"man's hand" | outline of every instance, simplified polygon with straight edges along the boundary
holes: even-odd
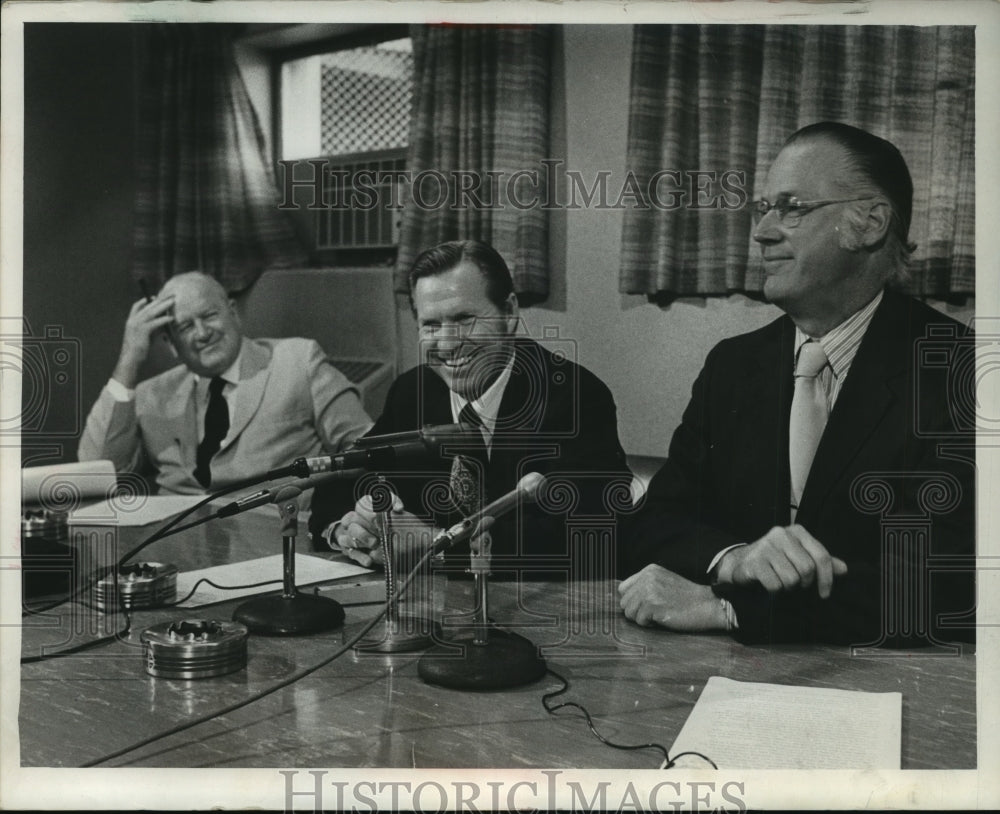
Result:
[[[378,514],[372,510],[371,498],[365,494],[356,504],[354,510],[346,513],[336,527],[335,539],[344,554],[366,568],[376,564],[385,564],[379,534]],[[436,531],[432,526],[405,510],[399,497],[394,495],[390,519],[393,536],[392,543],[394,552],[416,548],[428,548]]]
[[[720,584],[733,584],[742,585],[758,583],[770,592],[808,588],[815,583],[820,597],[825,599],[830,596],[834,579],[847,573],[847,566],[841,559],[831,556],[824,546],[799,524],[786,527],[775,527],[754,543],[732,549],[724,555],[716,567],[717,579]]]
[[[140,299],[132,307],[125,324],[122,346],[117,364],[112,374],[112,378],[131,390],[136,386],[140,367],[148,355],[154,333],[158,330],[170,324],[173,319],[174,296],[168,296],[150,301]]]
[[[656,564],[650,564],[642,570],[624,580],[619,586],[620,604],[627,618],[643,626],[656,624],[671,630],[684,632],[726,631],[727,627],[725,613],[721,602],[712,592],[710,587],[692,582]]]

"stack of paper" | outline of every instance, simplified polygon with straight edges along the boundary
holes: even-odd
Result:
[[[722,769],[899,769],[901,757],[901,720],[902,696],[899,692],[871,693],[834,689],[742,682],[711,676],[671,749],[671,757],[688,750],[696,751],[710,758]],[[679,759],[678,767],[711,768],[702,759],[692,756]]]

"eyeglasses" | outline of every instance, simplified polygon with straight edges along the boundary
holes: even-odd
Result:
[[[783,196],[773,203],[763,199],[752,202],[752,218],[755,225],[759,223],[767,213],[773,210],[777,212],[780,222],[787,227],[792,228],[798,225],[803,216],[816,209],[834,204],[860,201],[872,199],[877,196],[867,196],[845,199],[835,199],[812,201],[802,201],[792,196]]]

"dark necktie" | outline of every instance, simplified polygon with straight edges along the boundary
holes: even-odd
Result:
[[[197,449],[196,466],[194,473],[196,479],[206,490],[210,487],[212,478],[210,466],[212,457],[217,453],[230,425],[228,407],[223,392],[226,382],[220,377],[216,377],[211,380],[209,387],[209,401],[205,416],[205,429],[204,436]]]
[[[477,429],[469,433],[468,448],[453,458],[449,483],[455,510],[466,518],[480,509],[483,504],[483,488],[482,475],[487,457],[485,442],[479,429],[482,425],[482,421],[470,403],[460,412],[459,421],[463,424]]]

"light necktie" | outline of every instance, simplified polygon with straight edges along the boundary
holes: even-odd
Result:
[[[203,440],[198,444],[194,474],[197,481],[206,489],[210,487],[212,478],[210,465],[212,457],[217,453],[229,429],[230,423],[228,408],[223,392],[226,382],[222,377],[214,377],[209,384],[209,400],[205,416],[205,430]]]
[[[794,373],[795,380],[789,428],[789,456],[791,479],[791,518],[794,522],[808,475],[828,418],[829,410],[826,393],[819,374],[829,362],[821,343],[810,340],[801,346]]]

